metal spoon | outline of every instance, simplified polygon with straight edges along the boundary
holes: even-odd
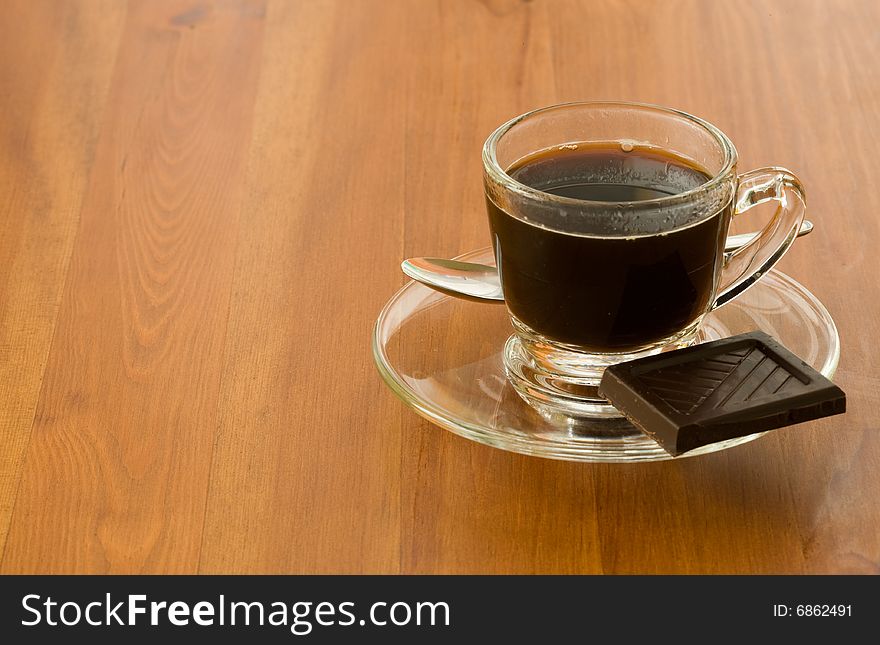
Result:
[[[401,265],[402,271],[409,277],[438,291],[457,297],[483,302],[500,302],[504,300],[499,277],[496,267],[486,265],[439,258],[418,257],[404,260]],[[729,253],[747,244],[756,237],[756,232],[728,236],[724,252]],[[804,219],[798,232],[798,237],[809,234],[813,229],[813,223]]]

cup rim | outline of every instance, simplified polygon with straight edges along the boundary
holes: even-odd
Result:
[[[597,100],[568,102],[546,106],[529,111],[513,118],[502,124],[491,133],[483,145],[482,156],[484,169],[493,181],[524,197],[567,206],[590,206],[603,209],[667,207],[686,202],[698,195],[711,191],[726,180],[736,165],[738,156],[734,143],[717,127],[703,119],[679,109],[643,102]],[[496,154],[496,146],[499,140],[516,125],[539,114],[566,108],[599,106],[637,108],[652,110],[674,115],[688,120],[708,132],[719,143],[724,155],[724,162],[720,170],[705,183],[677,194],[643,200],[613,202],[581,199],[556,195],[531,187],[515,179],[500,166]]]

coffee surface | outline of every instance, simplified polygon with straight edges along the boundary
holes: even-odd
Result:
[[[515,317],[547,338],[597,352],[624,352],[670,337],[694,321],[707,310],[718,276],[731,206],[693,224],[653,235],[596,237],[551,230],[510,215],[487,198],[489,220],[506,303]],[[559,147],[533,154],[509,167],[506,172],[519,182],[549,194],[597,202],[631,202],[666,197],[699,187],[711,178],[706,171],[678,157],[656,149],[624,144],[580,144]],[[663,218],[663,209],[657,209],[657,218]],[[662,221],[654,227],[662,231]]]

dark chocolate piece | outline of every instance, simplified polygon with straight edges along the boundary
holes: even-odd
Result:
[[[598,392],[606,398],[637,427],[659,443],[668,453],[675,456],[705,445],[846,412],[846,399],[843,391],[764,332],[755,331],[745,334],[611,366],[605,370]]]

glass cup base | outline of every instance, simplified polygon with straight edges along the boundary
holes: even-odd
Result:
[[[544,418],[550,421],[562,419],[609,419],[621,417],[620,412],[598,393],[598,387],[606,368],[611,365],[689,346],[698,341],[699,320],[670,340],[633,353],[609,354],[592,354],[561,347],[540,337],[515,318],[513,323],[517,333],[507,338],[502,355],[506,375],[515,392]]]

